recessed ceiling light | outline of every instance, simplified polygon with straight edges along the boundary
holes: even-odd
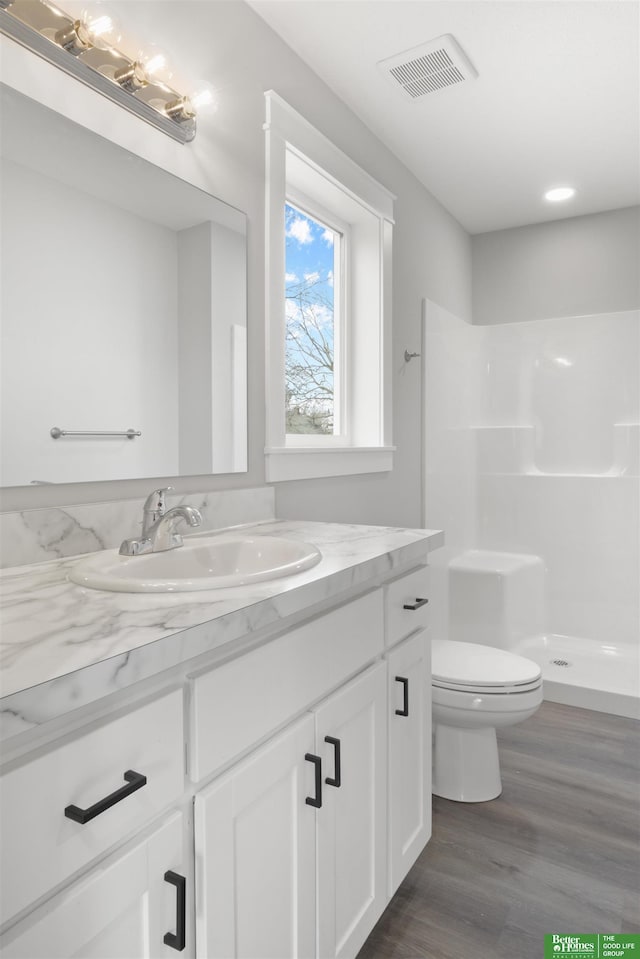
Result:
[[[571,198],[575,195],[576,191],[573,187],[558,187],[549,190],[544,195],[545,199],[550,202],[561,202]]]

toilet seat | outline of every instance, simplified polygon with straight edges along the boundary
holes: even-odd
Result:
[[[541,668],[536,663],[518,655],[499,649],[478,644],[435,639],[432,643],[432,685],[439,688],[466,693],[498,696],[513,695],[530,692],[540,687],[542,682]]]
[[[436,685],[432,685],[432,701],[435,715],[436,709],[442,722],[445,712],[452,723],[451,710],[458,715],[454,723],[465,725],[500,724],[509,717],[539,706],[543,697],[543,687],[541,681],[538,685],[513,694],[506,694],[491,692],[487,693],[478,688],[455,689]]]
[[[542,681],[541,676],[537,680],[530,683],[522,684],[510,684],[502,686],[494,686],[474,684],[449,683],[433,677],[432,682],[432,686],[437,688],[476,695],[480,694],[492,696],[515,695],[526,693],[540,688]]]

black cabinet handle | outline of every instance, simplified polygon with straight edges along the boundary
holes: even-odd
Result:
[[[165,933],[163,940],[165,944],[178,951],[184,950],[186,939],[186,878],[172,871],[167,871],[164,875],[164,880],[176,887],[176,933]]]
[[[422,598],[416,597],[415,602],[403,605],[403,609],[407,610],[414,611],[420,608],[425,605],[429,602],[428,598]]]
[[[407,717],[409,714],[409,704],[408,700],[409,686],[409,682],[408,678],[396,676],[394,681],[401,683],[403,686],[403,707],[401,710],[397,709],[395,711],[396,715]]]
[[[306,797],[305,802],[310,805],[320,809],[322,805],[322,785],[321,762],[321,757],[306,752],[305,756],[305,760],[313,763],[315,768],[315,797]]]
[[[334,778],[325,777],[325,784],[339,788],[341,785],[341,744],[339,739],[329,736],[325,736],[325,742],[334,746]]]
[[[127,770],[123,775],[128,784],[110,794],[87,809],[82,809],[74,805],[67,806],[64,811],[64,816],[81,824],[85,824],[139,789],[147,783],[147,777],[132,770]]]

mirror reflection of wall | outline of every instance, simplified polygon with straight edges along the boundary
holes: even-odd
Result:
[[[244,214],[11,90],[2,87],[2,369],[0,477],[3,486],[229,472],[246,470],[246,231]],[[141,437],[50,437],[51,427],[74,431],[140,430]]]

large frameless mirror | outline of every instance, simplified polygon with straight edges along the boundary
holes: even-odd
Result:
[[[247,469],[246,277],[246,218],[243,213],[6,86],[1,85],[2,290],[0,478],[3,486],[239,472]]]

